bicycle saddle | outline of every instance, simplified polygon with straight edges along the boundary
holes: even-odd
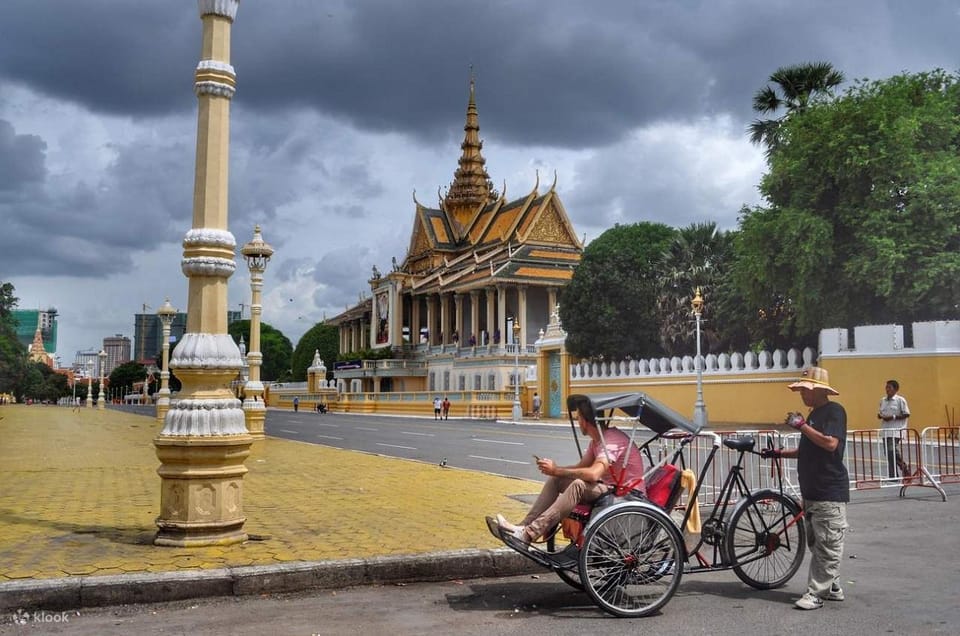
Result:
[[[731,449],[739,451],[749,451],[753,449],[755,445],[755,439],[751,436],[747,436],[745,437],[728,437],[723,440],[723,445]]]

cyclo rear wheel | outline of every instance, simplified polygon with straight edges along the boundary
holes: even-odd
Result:
[[[803,520],[799,517],[800,507],[794,499],[770,489],[753,492],[739,503],[732,513],[726,535],[726,554],[735,573],[743,582],[757,589],[770,589],[782,586],[790,580],[800,567],[806,548],[806,534]]]
[[[661,510],[649,504],[629,502],[616,505],[605,511],[587,527],[580,555],[580,575],[584,588],[599,607],[610,614],[620,617],[640,617],[654,613],[664,606],[676,591],[682,576],[684,556],[680,534],[673,520]]]

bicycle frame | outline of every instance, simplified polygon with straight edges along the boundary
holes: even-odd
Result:
[[[691,573],[731,569],[733,565],[724,549],[726,525],[739,501],[745,501],[756,509],[758,503],[750,498],[752,492],[744,476],[744,458],[747,453],[759,455],[753,448],[752,442],[748,445],[740,440],[735,440],[728,447],[738,451],[737,461],[730,466],[717,498],[706,518],[702,521],[700,537],[694,546],[685,545],[688,567],[686,571]],[[698,505],[697,498],[705,476],[710,469],[721,444],[721,438],[714,433],[704,433],[713,437],[714,443],[697,477],[697,485],[688,497],[688,503],[679,528],[685,528],[692,513],[692,506]],[[685,468],[686,462],[682,451],[696,436],[689,434],[682,434],[680,447],[675,451],[671,460]],[[790,526],[801,521],[803,514],[801,507],[799,514],[781,520],[783,527],[773,533],[782,536]],[[779,494],[785,497],[783,490],[783,475],[779,457],[774,462]],[[706,546],[713,548],[711,558],[705,557],[700,550]],[[643,446],[649,458],[648,446],[651,440]],[[690,558],[696,558],[696,564],[690,564]],[[668,434],[659,437],[674,437]]]

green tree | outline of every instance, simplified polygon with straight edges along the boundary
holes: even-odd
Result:
[[[826,62],[816,62],[778,68],[768,79],[770,83],[756,92],[753,101],[753,110],[762,115],[785,111],[784,115],[776,119],[758,119],[751,123],[748,129],[752,143],[765,146],[768,156],[782,144],[782,125],[792,114],[804,112],[810,105],[833,96],[833,90],[844,81],[843,74],[833,68],[831,64]]]
[[[769,172],[762,178],[761,191],[769,205],[746,211],[742,217],[734,277],[753,307],[767,307],[777,299],[782,310],[781,334],[792,330],[809,338],[825,327],[956,318],[960,284],[960,161],[956,149],[960,134],[960,84],[956,75],[940,71],[900,75],[881,81],[859,82],[834,101],[815,104],[783,124],[786,142],[771,156]]]
[[[16,335],[16,322],[11,311],[16,308],[19,299],[14,295],[15,288],[10,282],[5,282],[0,285],[0,393],[11,393],[19,398],[18,391],[23,379],[27,357],[26,351],[20,344]]]
[[[274,381],[288,378],[290,372],[293,347],[289,339],[278,330],[267,323],[261,321],[260,336],[260,349],[263,357],[261,369],[261,379],[265,381]],[[227,331],[238,345],[242,334],[249,351],[250,337],[250,320],[240,320],[230,324]]]
[[[339,352],[339,332],[338,327],[321,322],[315,325],[302,336],[292,354],[292,362],[293,378],[297,380],[306,380],[306,369],[312,364],[315,351],[319,351],[320,357],[328,368],[328,377],[332,377],[333,362],[337,359]]]
[[[110,374],[108,383],[110,387],[120,388],[122,396],[133,392],[133,384],[143,382],[146,376],[147,369],[144,365],[136,361],[131,361],[122,364],[114,368]],[[95,400],[98,394],[95,394]]]
[[[679,230],[660,257],[657,266],[658,277],[657,318],[661,346],[669,356],[695,351],[695,322],[692,316],[691,301],[696,288],[700,288],[703,296],[708,299],[703,308],[701,326],[705,351],[713,351],[731,346],[731,338],[725,336],[723,327],[718,320],[717,301],[722,282],[726,278],[729,261],[732,256],[732,233],[718,230],[715,222],[695,223]]]
[[[630,225],[618,225],[604,232],[587,246],[570,282],[559,294],[560,318],[568,335],[566,345],[572,355],[585,358],[601,356],[614,359],[659,355],[662,351],[656,314],[657,283],[656,265],[660,256],[676,233],[674,229],[662,224],[644,222]]]

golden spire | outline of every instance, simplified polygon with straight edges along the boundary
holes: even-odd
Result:
[[[445,210],[459,220],[470,215],[480,204],[484,204],[495,198],[491,182],[485,168],[485,160],[482,155],[482,142],[479,136],[478,113],[475,100],[475,82],[471,66],[469,102],[467,107],[464,140],[461,146],[462,152],[453,181],[443,202]]]
[[[30,348],[28,357],[31,361],[40,362],[52,366],[50,357],[45,350],[42,335],[42,313],[38,311],[38,321],[33,341]]]

